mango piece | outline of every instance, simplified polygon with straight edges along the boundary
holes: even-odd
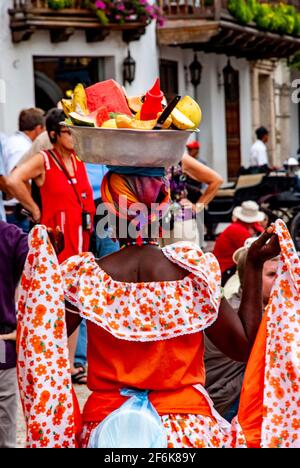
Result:
[[[66,116],[69,117],[70,113],[73,112],[73,103],[71,99],[62,99],[61,102],[63,110]]]
[[[102,124],[101,128],[114,128],[114,129],[118,128],[116,123],[116,119],[111,119],[106,121]]]
[[[202,112],[200,107],[196,101],[192,98],[189,96],[184,96],[179,102],[176,107],[179,111],[183,113],[188,119],[194,123],[194,129],[198,128],[202,120]]]
[[[79,84],[75,87],[74,91],[73,100],[73,111],[79,113],[77,114],[88,115],[89,113],[87,103],[87,99],[85,89],[83,85]]]
[[[175,127],[181,130],[191,130],[195,129],[195,124],[176,108],[175,108],[171,114],[172,120],[173,123]]]
[[[169,116],[165,121],[162,127],[164,129],[169,129],[173,123],[172,118],[170,114]],[[162,112],[158,113],[157,117],[159,118],[162,113],[160,113]]]

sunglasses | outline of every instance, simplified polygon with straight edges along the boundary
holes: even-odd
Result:
[[[71,130],[69,129],[63,129],[65,130],[60,130],[60,134],[66,134],[71,135]]]

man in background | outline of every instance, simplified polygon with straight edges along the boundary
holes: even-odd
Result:
[[[251,168],[252,168],[258,172],[267,172],[269,168],[269,163],[268,159],[267,146],[266,147],[269,137],[269,132],[265,127],[261,127],[256,130],[257,141],[252,145],[250,152],[250,164]]]
[[[4,159],[6,174],[9,175],[16,167],[26,152],[29,151],[37,137],[44,131],[45,123],[44,111],[36,108],[30,108],[22,111],[19,116],[19,130],[6,140],[4,151]],[[29,230],[29,220],[21,214],[22,206],[14,199],[5,203],[7,222],[16,225],[26,232]]]

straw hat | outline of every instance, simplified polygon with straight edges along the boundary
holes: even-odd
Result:
[[[265,218],[265,214],[263,212],[259,211],[259,206],[256,202],[252,201],[244,201],[241,206],[237,207],[233,210],[233,217],[237,218],[237,219],[249,224],[262,222]]]
[[[235,264],[238,264],[240,257],[244,252],[248,251],[251,246],[254,242],[258,240],[258,237],[254,237],[247,239],[244,244],[244,246],[236,250],[233,255],[232,258]]]

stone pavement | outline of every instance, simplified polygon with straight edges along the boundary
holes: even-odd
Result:
[[[24,448],[25,446],[26,437],[25,430],[25,424],[24,420],[21,405],[19,401],[18,411],[17,424],[17,448]],[[89,389],[84,385],[77,385],[74,387],[78,398],[79,404],[82,409],[90,393]]]

